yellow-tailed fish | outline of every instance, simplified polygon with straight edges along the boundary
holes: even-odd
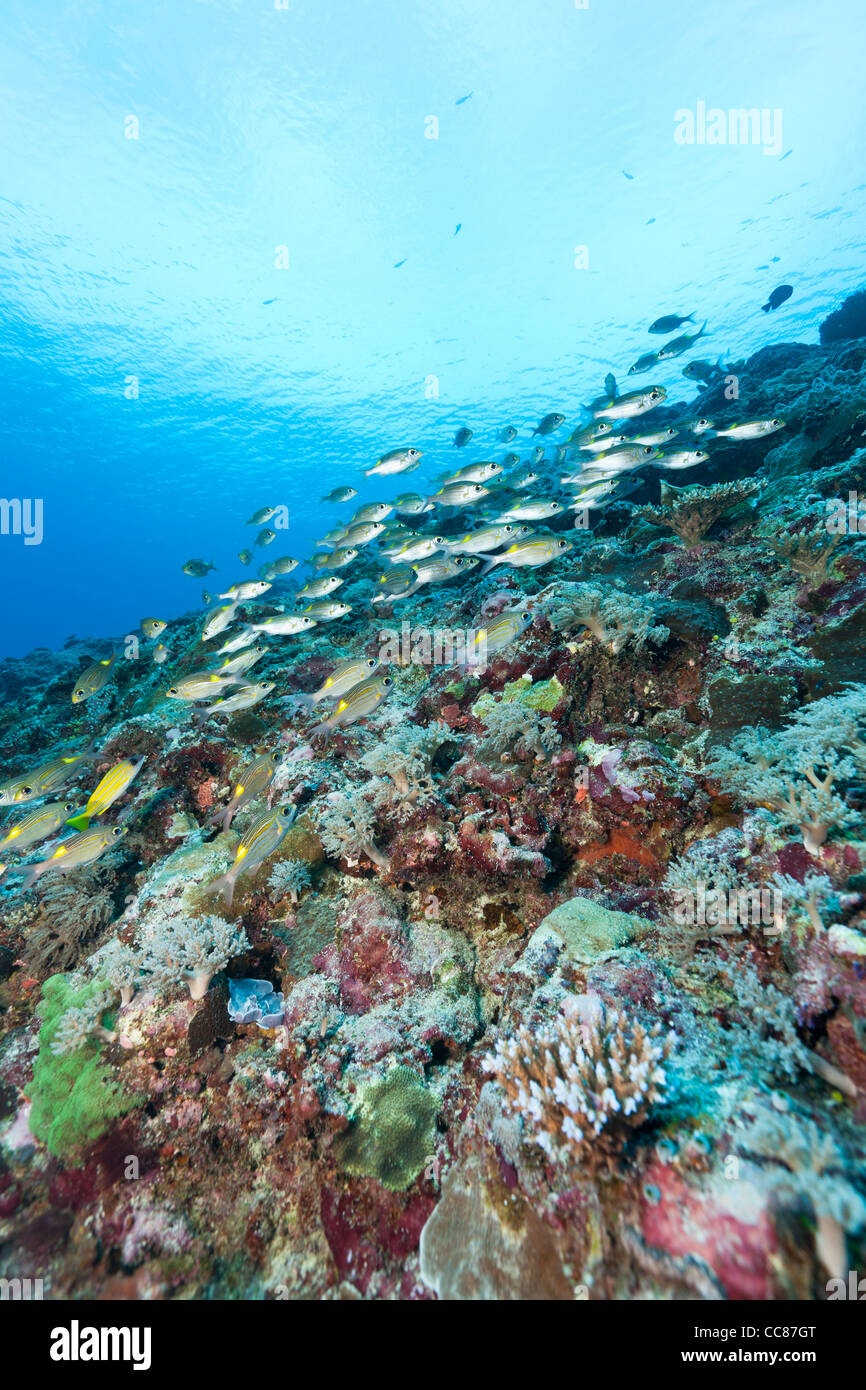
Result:
[[[441,536],[437,535],[432,537],[415,539],[400,547],[393,557],[398,563],[396,567],[405,564],[410,564],[428,558],[445,546],[445,539]]]
[[[70,827],[77,830],[86,830],[91,821],[104,814],[128,788],[146,761],[143,755],[138,761],[127,760],[120,762],[107,772],[90,795],[83,812],[68,821]]]
[[[291,556],[282,556],[259,569],[260,577],[272,581],[277,577],[286,576],[298,567],[299,561]]]
[[[309,630],[316,625],[315,619],[307,615],[298,615],[282,614],[264,619],[261,623],[247,624],[244,630],[251,634],[259,633],[282,636],[293,635]]]
[[[78,770],[83,762],[98,758],[99,754],[93,747],[81,754],[62,756],[40,766],[28,773],[10,780],[0,786],[0,806],[24,803],[42,798],[61,787]]]
[[[351,487],[345,486],[332,489],[330,493],[324,496],[319,500],[323,503],[328,503],[339,504],[350,500],[357,495],[357,490]]]
[[[234,675],[241,676],[249,670],[267,653],[268,649],[265,645],[258,645],[242,651],[234,657],[227,657],[218,667],[216,673],[223,676]]]
[[[346,615],[352,611],[351,605],[331,600],[323,599],[312,603],[304,610],[306,615],[310,617],[317,623],[334,621]]]
[[[380,668],[380,661],[376,658],[359,658],[349,660],[339,664],[318,690],[310,694],[294,696],[295,703],[300,706],[313,707],[324,700],[339,699],[363,680],[371,678]]]
[[[594,411],[595,418],[615,420],[628,419],[646,413],[660,405],[667,397],[666,389],[660,386],[653,386],[642,390],[628,393]]]
[[[274,688],[274,682],[242,683],[241,688],[214,702],[197,712],[196,721],[199,727],[213,714],[230,714],[242,710],[251,708],[262,701]]]
[[[500,519],[502,521],[538,521],[550,518],[562,511],[562,505],[554,500],[541,497],[534,497],[525,499],[508,508]]]
[[[275,515],[278,507],[268,506],[260,508],[253,513],[251,517],[246,520],[245,524],[263,526]]]
[[[0,851],[7,853],[11,851],[24,852],[40,841],[59,830],[75,807],[75,802],[53,802],[33,810],[26,816],[11,827],[0,841]]]
[[[547,564],[560,557],[572,548],[572,543],[561,537],[542,537],[527,538],[510,546],[502,555],[485,557],[482,573],[487,574],[495,565],[506,564],[513,567],[534,568]]]
[[[389,451],[379,459],[373,467],[364,471],[366,476],[387,476],[411,471],[417,467],[423,452],[413,447],[406,447]]]
[[[233,585],[225,592],[217,596],[221,598],[227,598],[237,603],[261,596],[271,587],[271,583],[263,580],[243,582]]]
[[[346,581],[337,575],[330,575],[311,580],[298,592],[298,600],[304,599],[309,600],[323,598],[333,592]]]
[[[269,788],[275,772],[283,759],[283,751],[273,751],[259,756],[241,770],[234,783],[231,799],[226,807],[216,810],[209,819],[210,823],[221,821],[223,832],[228,830],[236,813],[251,802],[263,796]]]
[[[342,568],[349,564],[357,557],[358,551],[356,547],[340,547],[329,554],[316,558],[322,561],[316,568],[337,569]]]
[[[168,697],[176,700],[197,701],[209,699],[220,694],[228,687],[239,683],[237,676],[233,674],[222,675],[216,672],[196,672],[181,678],[165,692]]]
[[[234,862],[228,872],[208,885],[208,892],[219,891],[223,893],[227,908],[231,909],[235,882],[241,873],[255,869],[277,848],[291,826],[297,813],[297,808],[291,804],[259,816],[245,833],[237,850]]]
[[[213,609],[207,616],[201,635],[201,641],[205,642],[224,631],[231,625],[238,607],[236,602],[231,603]]]
[[[382,522],[394,509],[394,503],[377,503],[367,504],[357,509],[353,515],[350,524],[354,525],[366,522]]]
[[[383,522],[362,522],[349,526],[341,540],[342,547],[363,547],[379,537],[385,528]]]
[[[393,684],[392,678],[377,675],[361,682],[341,698],[331,716],[314,727],[307,736],[313,740],[324,733],[326,744],[333,729],[345,727],[372,713],[387,695]]]
[[[102,690],[108,682],[116,658],[113,656],[95,663],[86,669],[78,679],[72,692],[71,699],[73,704],[84,702]]]
[[[47,859],[27,866],[19,891],[27,891],[42,874],[49,871],[56,871],[62,874],[68,873],[79,867],[93,863],[126,832],[127,826],[117,825],[85,830],[64,840]]]
[[[165,621],[154,618],[146,618],[141,621],[141,628],[147,638],[152,640],[159,636],[165,629],[167,625]]]
[[[658,460],[659,466],[668,469],[688,469],[706,461],[709,457],[707,451],[678,449],[662,451]]]
[[[783,428],[786,422],[778,417],[774,419],[751,421],[724,428],[716,429],[715,434],[717,438],[727,438],[733,440],[751,440],[765,436]]]
[[[415,582],[416,575],[410,565],[401,565],[388,570],[380,576],[376,586],[376,592],[371,598],[371,604],[386,603],[397,601],[408,596]]]
[[[463,661],[466,665],[483,666],[489,658],[511,645],[518,636],[529,627],[532,621],[532,614],[527,610],[519,611],[505,610],[497,617],[475,632],[470,642],[466,644]]]
[[[488,489],[479,484],[458,482],[446,485],[435,494],[429,496],[427,500],[436,505],[446,507],[465,507],[477,504],[491,494]]]

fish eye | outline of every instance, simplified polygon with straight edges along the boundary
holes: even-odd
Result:
[[[168,693],[172,695],[177,693],[178,689],[177,687],[171,687],[168,692]]]
[[[521,616],[522,620],[528,622],[531,620],[531,614],[528,612],[524,612]]]
[[[118,826],[113,828],[112,834],[116,837],[122,833],[122,827]]]
[[[370,657],[367,662],[368,667],[372,669],[376,664],[376,659]]]
[[[771,424],[775,425],[779,425],[782,423],[779,419],[775,418],[771,420]]]
[[[387,676],[383,681],[383,685],[389,687],[393,685],[393,679]]]

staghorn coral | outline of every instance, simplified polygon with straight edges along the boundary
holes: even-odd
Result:
[[[548,603],[548,617],[555,630],[567,632],[584,625],[596,641],[616,656],[630,643],[636,652],[643,650],[647,643],[660,647],[670,635],[670,628],[655,622],[653,610],[637,598],[616,588],[584,583],[559,586],[555,602]]]
[[[762,728],[744,728],[726,747],[713,747],[708,758],[709,770],[742,799],[771,808],[782,826],[794,825],[802,832],[805,849],[817,855],[831,830],[843,830],[858,823],[860,816],[845,803],[838,785],[850,781],[866,764],[866,743],[860,728],[866,721],[866,685],[852,685],[842,693],[820,699],[800,712],[787,728],[773,734]]]
[[[760,490],[760,485],[753,481],[736,481],[704,486],[699,484],[678,489],[663,481],[661,485],[659,506],[645,506],[638,509],[638,515],[657,526],[674,531],[687,547],[695,545],[706,535],[716,521],[724,516],[733,514],[752,502]]]
[[[172,916],[166,908],[159,908],[141,925],[142,968],[150,977],[150,981],[159,989],[173,988],[181,978],[188,982],[190,997],[195,1000],[203,998],[214,974],[223,969],[231,958],[242,953],[249,945],[243,928],[238,924],[230,924],[217,916],[190,917],[177,914]]]
[[[676,1040],[672,1032],[662,1039],[658,1023],[648,1030],[616,1010],[604,1011],[596,999],[573,996],[555,1021],[536,1030],[520,1026],[510,1037],[498,1040],[494,1052],[484,1059],[482,1068],[496,1079],[512,1108],[521,1114],[530,1136],[551,1158],[563,1152],[593,1167],[610,1162],[622,1147],[630,1130],[646,1122],[651,1107],[659,1102],[668,1080],[664,1067]]]

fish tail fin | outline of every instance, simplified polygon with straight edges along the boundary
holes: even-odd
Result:
[[[218,892],[223,895],[227,909],[231,909],[233,898],[234,884],[235,880],[230,871],[214,880],[208,886],[207,892]]]
[[[693,312],[686,316],[685,315],[685,320],[695,322],[695,316],[694,312]]]
[[[328,746],[333,727],[328,719],[317,724],[307,733],[307,740],[312,743],[316,739],[324,735],[324,746]]]
[[[492,556],[494,557],[485,557],[481,562],[479,570],[479,577],[484,577],[495,566],[499,557]]]
[[[771,308],[770,302],[769,301],[760,307],[765,312],[769,312]]]
[[[209,710],[207,708],[196,711],[194,715],[193,723],[196,730],[200,730],[209,717]]]
[[[27,892],[33,885],[39,876],[41,865],[35,864],[26,869],[18,886],[18,892]]]
[[[85,812],[77,814],[65,822],[65,824],[75,830],[80,831],[86,830],[89,827],[91,816]]]

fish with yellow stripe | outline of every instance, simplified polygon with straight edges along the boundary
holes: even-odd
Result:
[[[293,697],[296,704],[301,707],[312,707],[325,700],[339,699],[365,679],[370,679],[380,667],[380,661],[376,658],[355,658],[339,664],[318,690],[309,694],[300,694]]]
[[[531,536],[512,545],[500,555],[486,557],[483,562],[482,574],[487,574],[495,565],[503,564],[523,568],[535,568],[547,564],[561,556],[572,548],[571,542],[560,537]]]
[[[532,614],[529,610],[520,611],[506,610],[483,627],[475,631],[470,641],[466,643],[462,664],[475,667],[483,667],[489,658],[497,654],[513,643],[532,623]]]
[[[26,892],[43,873],[53,870],[65,875],[80,867],[92,864],[128,830],[124,824],[90,829],[77,833],[63,841],[47,859],[34,863],[26,868],[19,890]]]
[[[33,810],[20,821],[11,827],[0,841],[0,851],[24,853],[35,844],[59,830],[75,807],[75,802],[54,802]]]
[[[387,695],[394,684],[390,677],[377,674],[372,678],[362,681],[341,698],[332,714],[312,729],[308,736],[312,740],[323,734],[327,743],[333,730],[347,726],[372,713]]]
[[[180,679],[166,691],[166,697],[177,700],[198,701],[210,699],[221,694],[229,686],[242,684],[236,673],[222,675],[217,672],[202,671],[193,673]]]
[[[222,891],[227,908],[231,909],[235,882],[240,874],[258,868],[265,858],[275,851],[293,823],[298,810],[293,804],[263,814],[256,819],[245,833],[237,850],[234,862],[228,871],[208,885],[207,892]]]
[[[86,669],[78,679],[72,691],[71,700],[74,705],[86,701],[103,689],[109,680],[116,657],[113,656],[95,663]]]
[[[84,811],[67,821],[70,827],[77,830],[86,830],[91,821],[103,815],[126,791],[141,769],[146,759],[143,755],[138,761],[125,760],[112,767],[103,777],[88,798]]]
[[[240,688],[204,707],[196,713],[196,723],[199,728],[206,722],[207,718],[214,714],[229,714],[251,708],[262,701],[274,688],[275,682],[265,681],[254,683],[241,683]]]
[[[35,800],[47,795],[61,787],[78,769],[83,762],[94,759],[100,756],[92,746],[82,754],[62,756],[38,767],[28,774],[17,777],[0,785],[0,806],[16,804]]]
[[[276,770],[285,755],[278,750],[259,756],[241,770],[234,787],[231,799],[225,808],[219,808],[209,819],[210,824],[222,820],[222,830],[226,831],[230,828],[234,815],[249,803],[263,796],[269,787]]]

